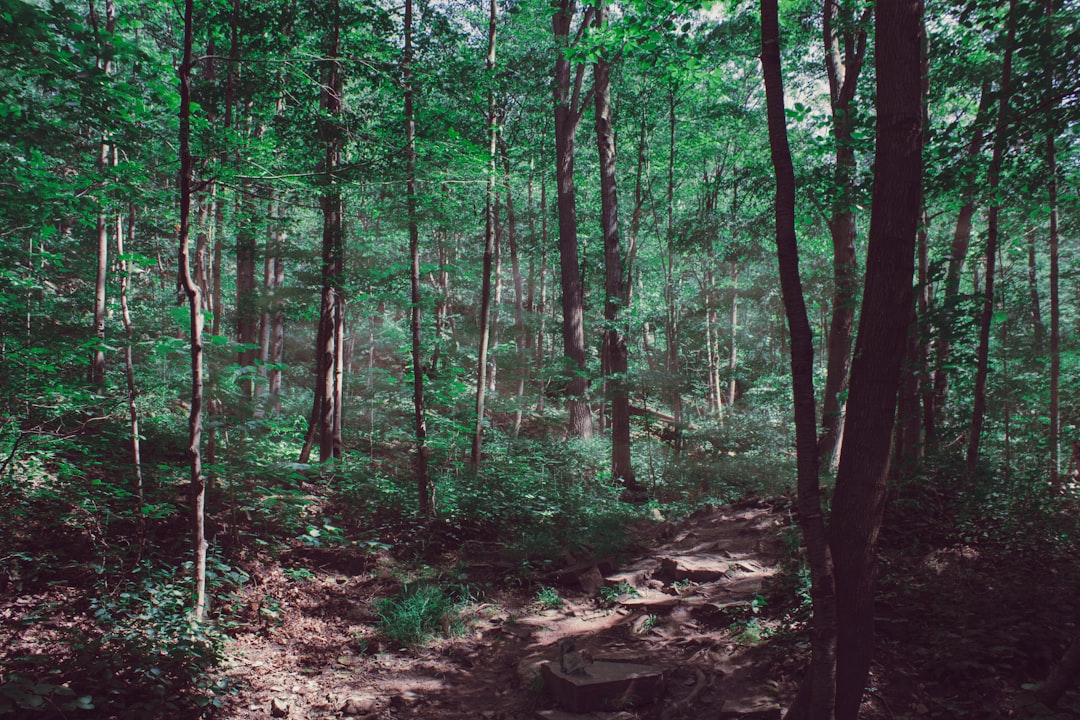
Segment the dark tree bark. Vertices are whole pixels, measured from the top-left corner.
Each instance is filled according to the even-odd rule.
[[[602,56],[594,65],[595,128],[599,155],[601,198],[601,227],[604,244],[605,271],[604,344],[608,374],[606,381],[611,408],[612,477],[623,485],[628,493],[641,493],[641,488],[636,479],[631,462],[630,405],[626,374],[628,369],[627,345],[622,314],[627,309],[627,297],[619,232],[616,172],[615,138],[611,117],[610,82],[611,64]],[[606,4],[600,0],[595,22],[599,29],[606,21]]]
[[[1061,364],[1060,341],[1060,321],[1061,317],[1059,291],[1059,277],[1058,188],[1055,137],[1056,129],[1052,123],[1046,142],[1049,179],[1048,184],[1050,213],[1049,240],[1050,270],[1050,395],[1049,420],[1050,482],[1055,493],[1060,492],[1063,484],[1060,469],[1060,387]]]
[[[414,95],[412,69],[413,55],[412,35],[413,31],[413,0],[405,0],[404,15],[404,47],[401,65],[404,84],[404,112],[406,143],[406,192],[408,224],[410,242],[411,316],[410,320],[411,330],[414,420],[416,451],[414,458],[414,476],[417,486],[419,512],[426,518],[435,514],[434,488],[428,475],[428,455],[426,417],[424,401],[424,375],[422,361],[421,322],[420,307],[421,299],[419,241],[415,170],[416,163]]]
[[[832,720],[835,694],[837,617],[832,563],[820,498],[815,396],[813,384],[813,338],[806,309],[800,274],[795,219],[796,192],[794,171],[787,135],[780,47],[780,36],[777,0],[762,0],[762,64],[766,93],[769,138],[776,183],[775,198],[775,236],[783,302],[791,334],[791,368],[797,455],[798,519],[807,547],[811,578],[811,596],[813,605],[811,666],[796,701],[786,715],[791,720]]]
[[[180,283],[188,299],[190,320],[191,395],[189,418],[189,440],[188,449],[192,510],[192,524],[194,604],[193,620],[197,623],[202,623],[206,604],[206,566],[207,546],[204,529],[205,517],[205,484],[202,474],[201,451],[203,388],[203,320],[200,290],[192,275],[190,252],[190,208],[192,199],[193,165],[190,148],[191,130],[191,86],[194,0],[185,0],[184,17],[183,57],[178,70],[180,93],[179,119],[180,207],[178,266]]]
[[[983,295],[972,414],[972,419],[969,428],[965,468],[965,478],[968,483],[974,479],[978,465],[980,444],[986,409],[986,391],[989,369],[989,344],[993,313],[995,271],[999,232],[1000,199],[996,197],[1000,184],[1001,169],[1008,135],[1009,109],[1012,65],[1016,20],[1016,0],[1010,0],[1006,26],[1006,36],[993,149],[988,172],[990,203],[989,207],[985,261],[985,290]]]
[[[854,127],[854,98],[866,51],[866,28],[870,7],[858,21],[852,15],[852,4],[837,0],[824,0],[823,30],[827,76],[829,82],[833,132],[835,145],[834,193],[828,221],[833,249],[834,292],[827,344],[827,371],[819,443],[819,457],[826,462],[837,450],[843,416],[841,397],[847,387],[856,305],[858,274],[856,255],[855,180],[855,154],[852,134]]]
[[[317,349],[316,395],[320,396],[319,419],[319,453],[321,463],[341,455],[340,430],[341,425],[340,388],[342,354],[339,350],[343,324],[343,262],[344,258],[341,193],[335,176],[340,160],[340,142],[336,119],[342,111],[342,83],[340,63],[338,59],[340,14],[338,2],[334,0],[331,10],[333,17],[330,32],[329,55],[330,60],[325,89],[324,103],[328,119],[323,122],[322,131],[325,150],[322,198],[323,229],[322,246],[322,282],[319,342]]]
[[[471,463],[474,470],[478,469],[482,453],[485,402],[488,379],[488,355],[492,329],[492,269],[495,252],[497,216],[495,190],[497,131],[497,110],[495,94],[493,85],[489,85],[487,94],[488,104],[487,124],[488,128],[488,160],[485,203],[485,240],[483,258],[480,319],[480,343],[478,357],[476,392],[476,417],[471,452]],[[489,0],[488,44],[486,62],[489,83],[494,81],[497,17],[497,0]]]
[[[589,439],[593,434],[593,420],[587,397],[589,382],[585,374],[586,362],[583,317],[584,300],[578,256],[576,194],[574,179],[575,136],[582,112],[581,87],[585,65],[581,65],[572,79],[571,65],[566,53],[570,46],[569,33],[575,11],[575,0],[559,0],[552,20],[556,48],[554,98],[557,194],[563,321],[563,343],[569,374],[566,390],[570,435]],[[584,14],[581,27],[588,26],[593,11],[590,7]]]
[[[922,3],[918,0],[880,0],[875,7],[875,63],[878,88],[875,169],[864,294],[852,366],[844,437],[831,514],[830,538],[835,570],[838,618],[836,708],[836,720],[854,720],[858,714],[874,649],[874,572],[876,543],[883,516],[901,362],[903,358],[912,305],[915,245],[919,214],[922,166],[921,45]]]

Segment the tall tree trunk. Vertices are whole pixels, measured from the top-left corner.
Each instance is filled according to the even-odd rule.
[[[611,408],[612,476],[630,493],[641,493],[641,488],[636,479],[631,463],[630,407],[627,377],[628,364],[626,335],[623,328],[625,321],[621,316],[627,309],[626,277],[624,277],[622,251],[619,234],[616,177],[616,157],[615,138],[611,117],[610,81],[611,65],[606,58],[600,57],[594,65],[595,128],[599,155],[601,199],[601,227],[604,244],[605,272],[605,335],[604,344],[607,354],[608,375],[605,379],[609,394]],[[596,15],[596,28],[602,28],[607,18],[606,4],[601,0]]]
[[[97,264],[95,279],[95,291],[93,328],[96,342],[91,354],[89,378],[90,384],[100,389],[105,385],[105,337],[106,293],[108,262],[108,215],[103,200],[97,216],[96,248]],[[98,162],[99,171],[104,174],[109,166],[110,154],[110,144],[107,131],[102,137],[99,149]],[[112,0],[105,0],[105,31],[110,37],[115,29],[115,6]],[[102,46],[97,65],[107,77],[112,71],[112,62],[106,59],[109,53],[103,40]],[[98,35],[98,18],[92,1],[89,6],[90,18],[96,38]]]
[[[135,478],[135,494],[139,521],[140,535],[143,531],[145,523],[143,514],[144,500],[139,421],[133,352],[133,347],[135,340],[129,309],[130,265],[125,253],[124,240],[123,217],[119,212],[116,217],[117,256],[120,260],[120,276],[119,299],[126,340],[124,356],[125,360],[125,373],[127,384],[127,400],[132,441],[132,462]],[[128,232],[133,245],[135,233],[135,210],[133,202],[128,204],[129,219]]]
[[[485,205],[485,240],[483,258],[480,321],[480,344],[478,356],[476,391],[476,417],[471,452],[471,462],[474,470],[478,469],[482,453],[484,416],[487,385],[488,357],[492,315],[492,268],[495,251],[497,214],[495,191],[497,132],[497,109],[493,83],[496,45],[497,11],[497,0],[489,0],[488,44],[486,62],[488,89],[488,160]]]
[[[410,241],[411,287],[411,332],[413,387],[414,426],[416,449],[414,460],[414,476],[417,486],[419,511],[422,516],[429,517],[435,514],[434,488],[428,476],[428,454],[426,416],[424,402],[424,375],[422,361],[421,326],[420,305],[421,301],[419,239],[417,214],[415,125],[412,66],[413,58],[412,36],[413,32],[413,0],[405,0],[404,15],[404,47],[401,65],[404,84],[404,112],[406,143],[406,184],[407,216]]]
[[[593,436],[593,420],[587,397],[589,382],[585,373],[586,361],[583,315],[584,299],[578,256],[576,194],[574,176],[575,134],[581,119],[582,103],[580,95],[584,64],[579,64],[576,75],[571,79],[571,64],[566,54],[570,47],[569,34],[575,10],[574,0],[559,0],[553,18],[553,31],[556,45],[555,78],[554,86],[557,194],[563,321],[563,344],[569,373],[566,392],[570,435],[588,439]],[[589,8],[582,20],[582,27],[588,26],[593,10]]]
[[[1061,317],[1059,291],[1059,276],[1058,189],[1055,137],[1056,127],[1052,122],[1047,136],[1046,145],[1049,180],[1048,184],[1050,215],[1049,235],[1050,273],[1050,397],[1049,417],[1050,482],[1055,494],[1063,489],[1060,471],[1060,384],[1061,364],[1060,341],[1060,321]]]
[[[847,388],[855,314],[858,276],[855,245],[857,232],[855,213],[855,155],[852,135],[854,127],[854,98],[866,51],[866,26],[870,10],[866,10],[861,19],[852,17],[852,4],[836,0],[824,0],[823,27],[827,76],[830,90],[833,135],[835,144],[834,193],[828,221],[833,249],[834,292],[827,344],[827,374],[823,397],[822,430],[819,440],[819,458],[827,461],[837,450],[843,415],[841,396]]]
[[[193,619],[197,624],[203,621],[206,603],[206,566],[207,546],[204,529],[205,517],[205,485],[202,474],[201,455],[202,408],[203,398],[203,320],[200,290],[191,273],[190,250],[190,209],[192,198],[193,166],[190,148],[191,128],[191,85],[194,0],[184,0],[184,17],[183,57],[178,72],[180,99],[179,117],[180,207],[178,266],[180,282],[188,298],[190,321],[191,398],[189,418],[190,497],[192,504],[193,582]]]
[[[683,401],[681,390],[679,341],[680,317],[677,305],[678,292],[675,267],[676,260],[674,226],[674,206],[676,139],[676,86],[671,86],[668,95],[668,135],[669,147],[667,175],[666,222],[665,304],[666,308],[666,322],[665,333],[667,346],[665,359],[666,369],[671,384],[670,399],[671,412],[675,425],[674,450],[679,453],[682,449]]]
[[[1041,358],[1045,349],[1045,326],[1043,320],[1037,278],[1037,265],[1036,240],[1037,234],[1034,227],[1029,227],[1026,236],[1028,254],[1027,277],[1030,302],[1030,315],[1033,334],[1033,350],[1036,358]]]
[[[729,407],[735,404],[737,385],[735,376],[738,356],[737,349],[738,321],[738,283],[739,271],[737,262],[732,261],[730,265],[731,269],[732,292],[730,316],[730,339],[728,371],[727,403]]]
[[[986,389],[989,370],[989,344],[993,314],[995,267],[999,234],[1000,200],[997,195],[1000,184],[1001,168],[1007,140],[1013,50],[1016,24],[1016,0],[1010,0],[1006,26],[1006,36],[993,149],[988,175],[990,202],[989,208],[985,262],[985,290],[983,295],[972,416],[968,437],[965,470],[965,478],[968,483],[974,479],[978,465],[980,444],[986,409]]]
[[[987,79],[982,85],[979,104],[972,130],[973,135],[967,146],[966,159],[969,164],[961,179],[961,195],[963,203],[958,213],[946,272],[935,363],[932,413],[935,428],[942,421],[948,394],[949,374],[947,368],[951,361],[952,342],[955,335],[956,307],[960,297],[960,282],[969,247],[975,208],[975,179],[974,164],[980,153],[984,139],[984,129],[989,121],[992,98],[991,84]],[[928,434],[934,436],[937,432]]]
[[[797,455],[798,518],[808,550],[813,610],[811,634],[811,664],[796,701],[785,716],[790,720],[832,720],[836,670],[836,606],[832,562],[820,499],[815,394],[813,384],[814,360],[813,337],[806,309],[800,274],[795,219],[796,191],[794,171],[787,134],[780,46],[780,36],[777,0],[762,0],[762,64],[766,94],[769,141],[776,182],[774,206],[777,254],[783,301],[791,336],[791,368]]]
[[[340,415],[338,383],[342,356],[338,348],[341,332],[343,297],[343,238],[341,193],[335,176],[340,159],[340,131],[336,124],[342,108],[342,83],[339,50],[340,10],[338,0],[334,0],[331,10],[333,14],[329,50],[329,65],[324,102],[327,118],[322,125],[323,141],[325,145],[324,172],[322,196],[323,229],[322,246],[322,287],[320,317],[320,343],[317,349],[318,356],[317,395],[321,396],[319,413],[320,463],[340,456],[340,430]]]
[[[515,394],[515,412],[513,435],[515,439],[519,434],[523,418],[523,403],[525,390],[529,374],[527,350],[529,336],[527,331],[525,319],[525,294],[524,281],[521,271],[518,250],[516,219],[512,194],[509,156],[504,145],[503,149],[504,177],[506,196],[507,220],[507,238],[510,252],[512,280],[514,290],[515,344],[518,379]]]
[[[923,4],[918,0],[879,0],[875,8],[875,59],[877,83],[877,115],[875,169],[864,294],[852,366],[846,425],[832,508],[830,533],[835,573],[838,618],[836,708],[836,720],[854,720],[858,714],[874,649],[874,572],[876,543],[883,515],[899,379],[912,303],[915,246],[920,206],[922,128],[920,38]]]

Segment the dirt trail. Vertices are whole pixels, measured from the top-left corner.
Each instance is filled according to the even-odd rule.
[[[496,559],[475,564],[469,572],[495,579],[482,604],[469,608],[469,632],[413,651],[381,646],[371,636],[373,600],[393,590],[393,581],[379,564],[357,558],[347,562],[328,553],[304,558],[315,577],[287,577],[280,567],[266,568],[249,590],[252,623],[231,642],[228,677],[241,691],[230,699],[221,717],[232,720],[278,717],[323,719],[340,717],[514,720],[573,717],[618,720],[691,717],[776,717],[778,700],[791,692],[766,676],[766,648],[753,640],[753,607],[765,581],[777,571],[782,555],[780,528],[787,520],[783,505],[751,501],[699,512],[679,524],[653,523],[637,540],[650,551],[616,568],[604,562],[574,564],[537,579],[557,589],[564,601],[560,609],[542,609],[536,601],[534,583],[508,587],[506,571]],[[564,716],[541,690],[538,664],[557,657],[560,640],[569,636],[595,659],[635,661],[663,667],[667,690],[661,701],[612,713]],[[600,586],[627,591],[614,598],[612,589],[599,593]]]

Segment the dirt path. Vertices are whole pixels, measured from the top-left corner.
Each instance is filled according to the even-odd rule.
[[[397,589],[387,565],[368,556],[340,556],[328,551],[302,557],[307,572],[266,567],[248,592],[250,624],[230,645],[229,680],[240,689],[220,716],[232,720],[278,717],[323,719],[339,717],[513,720],[598,717],[613,720],[692,717],[778,717],[778,701],[792,690],[767,678],[767,647],[757,642],[754,611],[764,582],[777,571],[782,554],[780,527],[786,522],[784,509],[765,502],[749,502],[699,512],[676,526],[659,522],[641,530],[640,544],[651,551],[617,567],[607,563],[576,563],[535,579],[556,590],[563,601],[559,609],[543,609],[536,601],[536,585],[514,577],[496,557],[468,568],[469,582],[488,582],[482,603],[469,606],[467,633],[408,651],[379,644],[372,634],[373,600]],[[543,661],[555,659],[565,637],[596,659],[632,661],[661,667],[667,691],[660,701],[611,713],[563,715],[543,691],[537,668]]]

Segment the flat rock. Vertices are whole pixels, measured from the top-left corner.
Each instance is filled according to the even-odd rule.
[[[618,598],[618,603],[624,607],[649,610],[676,607],[681,601],[681,597],[653,590],[642,589],[635,595],[623,595]]]
[[[378,699],[372,696],[364,695],[348,696],[340,711],[345,715],[350,716],[360,716],[372,713],[378,709]]]
[[[629,705],[638,706],[652,702],[662,695],[664,688],[663,670],[657,666],[609,661],[596,661],[589,664],[581,674],[563,674],[556,663],[544,662],[540,668],[544,683],[563,709],[576,713],[584,713],[600,710],[617,710]]]
[[[687,580],[700,583],[714,582],[727,576],[731,568],[731,560],[726,554],[710,553],[690,555],[681,555],[661,558],[661,573],[663,577],[678,581],[683,581]]]
[[[721,720],[780,720],[782,713],[779,705],[766,700],[747,699],[745,700],[727,700],[723,703],[719,716]]]

